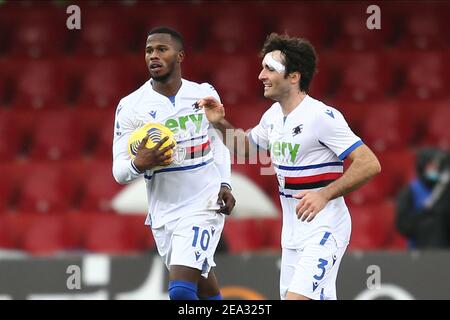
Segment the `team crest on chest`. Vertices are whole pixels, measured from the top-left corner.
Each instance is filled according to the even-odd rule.
[[[173,158],[174,163],[179,165],[185,160],[186,156],[186,148],[180,146],[176,146],[174,149]]]
[[[186,157],[187,152],[185,147],[177,144],[178,145],[174,148],[173,159],[174,163],[178,165],[182,164]],[[189,132],[182,130],[181,130],[174,134],[174,136],[178,144],[179,143],[187,140],[191,137],[190,136]]]
[[[301,124],[293,128],[292,135],[295,136],[301,133],[302,133],[303,129],[303,124]]]

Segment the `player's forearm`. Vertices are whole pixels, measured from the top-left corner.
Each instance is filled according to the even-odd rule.
[[[115,160],[113,163],[113,175],[116,181],[121,184],[126,184],[131,182],[141,175],[141,174],[133,164],[131,160]]]
[[[140,172],[132,162],[128,154],[127,149],[127,143],[128,137],[125,133],[121,135],[115,135],[113,146],[113,175],[116,181],[121,184],[125,184],[129,183],[135,179],[140,176]]]
[[[341,177],[327,186],[323,188],[320,192],[329,200],[331,200],[343,196],[356,189],[360,187],[381,171],[380,165],[377,159],[368,155],[369,156],[365,156],[356,158],[345,172],[342,177]]]
[[[233,151],[233,153],[247,158],[249,157],[249,142],[247,134],[241,129],[237,129],[232,126],[227,120],[223,119],[219,123],[215,123],[214,127],[220,131],[224,142],[228,149]]]
[[[229,149],[224,145],[217,133],[216,134],[214,130],[210,131],[211,147],[216,166],[218,168],[221,178],[221,182],[226,184],[231,187],[231,158]]]

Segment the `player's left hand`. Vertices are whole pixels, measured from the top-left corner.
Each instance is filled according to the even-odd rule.
[[[201,99],[194,104],[194,108],[203,108],[205,112],[205,114],[209,122],[213,124],[220,122],[225,116],[225,109],[223,105],[218,100],[211,96],[209,96]]]
[[[318,213],[326,206],[328,200],[322,193],[313,191],[302,191],[292,197],[300,200],[296,207],[296,211],[297,217],[303,221],[309,222],[313,220]]]
[[[235,199],[231,192],[229,188],[222,186],[219,193],[218,198],[218,203],[219,203],[221,207],[217,212],[220,213],[227,215],[230,215],[235,205]]]

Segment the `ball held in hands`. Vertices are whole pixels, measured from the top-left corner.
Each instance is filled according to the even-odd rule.
[[[159,123],[154,123],[150,122],[139,128],[134,131],[130,136],[128,143],[128,153],[133,160],[135,158],[140,144],[143,139],[148,135],[149,137],[145,146],[145,147],[149,149],[153,148],[156,144],[164,138],[167,137],[169,138],[161,145],[160,149],[170,146],[173,143],[176,147],[176,141],[174,137],[173,133],[170,129]],[[173,149],[171,149],[165,153],[171,156],[173,153]]]

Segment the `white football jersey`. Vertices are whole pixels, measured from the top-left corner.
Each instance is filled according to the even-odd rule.
[[[121,100],[116,111],[113,147],[113,174],[118,183],[129,183],[140,175],[135,167],[127,151],[128,140],[131,133],[138,128],[149,122],[158,122],[171,129],[177,142],[177,146],[174,150],[174,162],[168,166],[147,170],[144,174],[147,186],[148,206],[148,215],[145,223],[157,228],[180,217],[218,208],[217,201],[221,183],[230,183],[231,169],[229,151],[215,134],[215,130],[209,130],[209,124],[203,109],[195,109],[192,105],[201,98],[208,96],[213,96],[220,100],[219,96],[213,87],[206,83],[200,84],[182,79],[182,85],[173,100],[153,90],[150,80],[135,91]]]
[[[343,197],[331,200],[321,212],[310,222],[302,221],[297,218],[295,210],[299,200],[291,197],[302,190],[318,190],[343,175],[343,161],[348,154],[363,143],[360,138],[353,133],[340,112],[307,95],[302,101],[286,118],[279,103],[275,103],[265,112],[260,122],[249,134],[250,139],[259,146],[270,151],[271,158],[278,180],[280,197],[283,213],[282,248],[300,248],[309,239],[321,234],[332,235],[340,245],[348,245],[351,229],[351,219]]]

